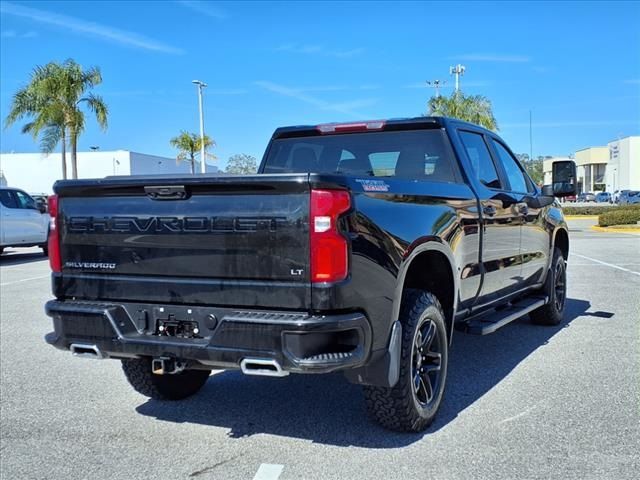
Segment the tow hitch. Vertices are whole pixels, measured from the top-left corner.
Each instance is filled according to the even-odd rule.
[[[186,368],[186,363],[169,357],[161,357],[152,359],[152,373],[159,375],[168,375],[181,373]]]

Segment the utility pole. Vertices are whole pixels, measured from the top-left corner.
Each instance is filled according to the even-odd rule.
[[[426,82],[429,87],[431,87],[435,88],[436,96],[437,97],[441,96],[440,95],[440,88],[446,84],[446,81],[445,81],[437,79],[431,81],[427,80]]]
[[[457,66],[451,66],[450,69],[450,75],[454,75],[455,77],[455,92],[459,92],[459,77],[463,75],[466,69],[466,67],[460,64],[455,65]]]
[[[529,126],[530,146],[530,161],[534,160],[533,159],[532,148],[532,111],[530,108],[529,113]]]
[[[202,174],[206,173],[205,143],[204,140],[204,127],[203,106],[203,102],[202,89],[208,86],[207,84],[199,80],[194,80],[191,82],[198,86],[199,109],[200,123],[201,152],[201,172]]]

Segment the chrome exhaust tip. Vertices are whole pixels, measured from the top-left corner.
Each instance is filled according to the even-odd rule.
[[[96,345],[86,344],[79,344],[71,344],[69,348],[73,356],[97,359],[103,359],[107,358],[107,355],[101,352],[101,351]]]
[[[276,377],[282,377],[286,376],[290,373],[283,370],[279,363],[273,359],[245,358],[241,361],[240,365],[242,372],[247,375],[265,376]]]

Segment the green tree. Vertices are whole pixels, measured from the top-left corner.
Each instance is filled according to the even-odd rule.
[[[435,96],[430,98],[428,102],[428,114],[432,116],[445,116],[455,118],[477,124],[494,131],[498,130],[497,122],[493,114],[491,101],[485,97],[480,95],[466,95],[462,91],[458,91],[449,96]]]
[[[40,146],[43,152],[51,153],[59,143],[62,151],[63,178],[66,178],[66,148],[68,143],[71,151],[72,177],[77,179],[77,146],[78,138],[85,128],[85,114],[81,107],[85,107],[94,114],[99,125],[105,131],[107,127],[108,108],[102,98],[89,90],[103,82],[99,67],[92,67],[85,71],[83,67],[70,58],[63,63],[51,62],[43,66],[37,66],[32,72],[30,82],[14,94],[10,110],[5,122],[6,127],[25,117],[31,120],[21,128],[23,133],[29,133],[35,138],[41,136]]]
[[[201,152],[201,139],[199,134],[191,133],[182,130],[179,135],[170,140],[170,144],[179,151],[177,158],[178,161],[188,160],[190,163],[190,170],[193,175],[195,172],[195,164],[196,156],[200,156]],[[215,155],[205,153],[207,149],[215,146],[215,142],[208,136],[204,135],[205,156],[215,159]]]
[[[257,172],[257,162],[256,158],[250,155],[246,154],[235,154],[229,158],[226,169],[226,173],[235,174],[252,174]]]
[[[529,175],[532,179],[537,185],[541,185],[544,181],[543,162],[544,161],[540,158],[528,161],[524,163],[524,166]]]

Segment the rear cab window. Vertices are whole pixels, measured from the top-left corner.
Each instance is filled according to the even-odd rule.
[[[412,180],[442,182],[458,182],[459,177],[454,154],[443,131],[439,129],[410,130],[337,134],[275,139],[272,144],[263,163],[262,173],[325,173],[342,174],[363,177],[393,177]]]

